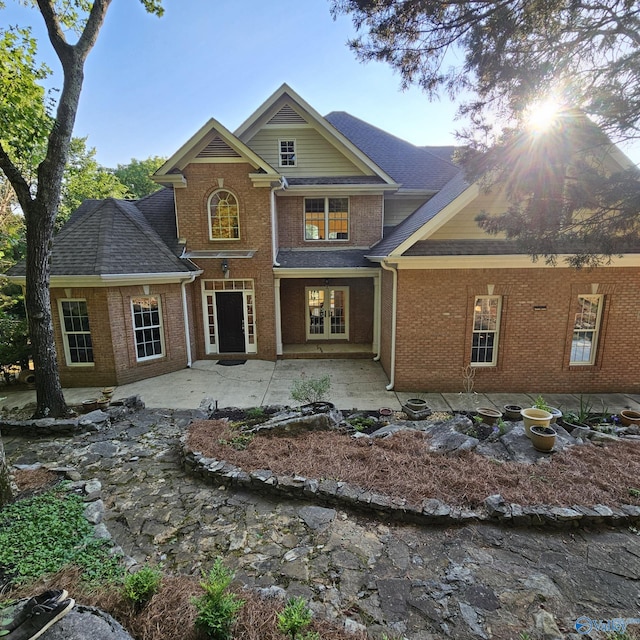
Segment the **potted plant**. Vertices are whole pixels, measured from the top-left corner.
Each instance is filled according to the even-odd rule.
[[[532,426],[538,426],[549,427],[553,415],[548,411],[536,408],[527,408],[520,411],[524,422],[525,431],[525,435],[530,438],[530,430]]]
[[[556,431],[552,427],[548,426],[532,425],[530,431],[530,438],[533,446],[537,451],[544,452],[551,452],[555,445],[556,439]]]
[[[543,396],[539,395],[538,396],[533,404],[533,408],[541,409],[542,410],[547,411],[552,414],[551,424],[555,424],[558,419],[562,419],[563,413],[558,408],[552,407],[544,400]]]
[[[491,408],[482,407],[477,410],[477,412],[480,417],[482,422],[486,424],[491,425],[495,424],[502,416],[502,412]]]
[[[580,429],[584,433],[585,433],[584,429],[588,430],[590,429],[589,425],[582,421],[577,413],[571,411],[564,414],[562,421],[562,425],[567,431],[571,433],[576,429]]]
[[[426,400],[419,398],[410,398],[405,403],[406,407],[407,407],[413,411],[418,412],[425,410],[428,408]]]
[[[504,412],[503,410],[504,415],[508,420],[513,421],[517,421],[521,419],[521,412],[523,407],[513,404],[508,404],[503,406]]]

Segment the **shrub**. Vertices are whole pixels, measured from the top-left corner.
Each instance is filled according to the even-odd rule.
[[[310,625],[312,617],[312,613],[303,597],[298,597],[289,599],[284,609],[277,617],[277,621],[278,630],[290,636],[292,640],[298,638],[300,633]]]
[[[214,640],[226,640],[231,637],[231,630],[237,618],[238,612],[245,602],[236,595],[227,590],[234,577],[234,573],[223,565],[221,558],[217,558],[210,572],[200,584],[206,594],[192,600],[197,612],[196,625],[206,633],[208,637]]]
[[[292,385],[290,393],[293,400],[300,403],[308,403],[319,402],[323,400],[330,390],[331,384],[330,376],[326,375],[318,378],[307,378],[303,375],[300,379],[295,381]]]
[[[123,590],[124,597],[130,601],[136,606],[140,606],[149,601],[154,594],[158,592],[162,578],[162,573],[159,569],[149,566],[144,566],[137,572],[126,576],[124,581]]]

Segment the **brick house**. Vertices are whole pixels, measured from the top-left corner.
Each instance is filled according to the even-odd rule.
[[[421,147],[412,145],[341,111],[322,116],[284,84],[233,133],[212,118],[156,172],[154,179],[165,188],[139,201],[86,201],[55,238],[52,262],[51,292],[62,385],[68,386],[121,384],[181,369],[201,359],[378,358],[390,379],[389,388],[410,391],[461,391],[463,366],[476,367],[476,391],[595,392],[640,392],[640,381],[622,356],[640,353],[640,337],[629,302],[640,298],[640,254],[626,254],[602,269],[580,271],[534,263],[505,240],[485,235],[473,220],[479,211],[500,211],[504,200],[467,183],[452,159],[453,147]],[[10,274],[14,281],[25,282],[19,265]],[[610,161],[622,167],[626,159],[614,151]]]

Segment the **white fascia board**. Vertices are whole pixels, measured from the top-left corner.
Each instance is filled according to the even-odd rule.
[[[566,259],[570,258],[572,254],[558,254],[556,266],[547,264],[542,259],[534,263],[529,255],[515,254],[511,255],[466,255],[444,256],[398,256],[393,258],[393,262],[397,264],[398,270],[437,270],[484,269],[552,269],[573,268],[566,264]],[[614,258],[611,263],[600,268],[615,268],[636,267],[640,266],[640,254],[628,254],[618,258]],[[377,258],[368,258],[375,261]]]
[[[280,191],[276,192],[276,197],[298,196],[307,195],[311,196],[320,195],[326,196],[328,194],[338,193],[347,195],[351,194],[366,195],[378,195],[386,193],[396,185],[383,184],[377,185],[356,185],[352,184],[342,185],[329,184],[325,185],[289,185],[285,191]]]
[[[380,269],[375,267],[332,268],[290,268],[274,267],[273,272],[276,278],[282,279],[287,278],[336,278],[340,277],[349,278],[368,278],[376,276],[380,273]]]
[[[418,241],[426,239],[441,227],[448,222],[465,207],[478,197],[481,189],[477,183],[474,183],[447,205],[426,223],[419,228],[388,255],[391,256],[400,256]]]
[[[193,275],[200,276],[204,271],[200,269],[196,271],[170,273],[132,274],[109,274],[98,276],[94,275],[88,276],[75,275],[63,276],[52,276],[50,280],[50,288],[75,287],[85,287],[89,288],[100,287],[130,286],[141,284],[162,284],[179,283],[185,280],[189,280]],[[15,276],[8,279],[17,284],[26,284],[26,276]]]
[[[154,175],[150,176],[152,181],[153,181],[164,186],[170,186],[174,188],[187,188],[187,183],[186,178],[182,174],[170,173],[172,174],[157,175],[159,176]]]
[[[331,144],[344,154],[364,173],[370,172],[382,178],[388,185],[395,185],[395,181],[365,154],[331,124],[318,112],[288,85],[284,83],[234,131],[235,135],[245,141],[245,134],[251,134],[253,128],[277,103],[285,95],[289,97],[299,109],[306,113],[313,122],[313,128]]]

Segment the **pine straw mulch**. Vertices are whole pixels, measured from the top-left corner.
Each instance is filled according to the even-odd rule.
[[[299,475],[310,478],[340,480],[371,491],[417,504],[426,498],[435,498],[454,506],[477,507],[487,496],[500,493],[506,501],[528,506],[541,504],[567,506],[604,504],[610,506],[625,504],[640,505],[640,497],[629,489],[640,490],[640,444],[633,442],[610,443],[604,446],[587,445],[571,447],[564,452],[553,454],[549,462],[533,465],[511,462],[499,462],[473,452],[450,456],[427,452],[428,435],[418,431],[403,431],[381,439],[356,439],[337,431],[317,431],[295,436],[257,434],[243,451],[224,443],[238,436],[239,430],[223,420],[196,421],[189,427],[187,447],[208,457],[226,461],[248,472],[267,468],[277,475]]]
[[[67,569],[37,583],[2,596],[12,600],[31,597],[49,588],[66,589],[78,604],[96,607],[110,614],[137,640],[206,640],[207,636],[195,627],[197,612],[190,599],[203,594],[197,576],[164,576],[159,592],[139,611],[123,598],[120,590],[114,587],[101,589],[90,588],[81,581],[81,572],[77,569]],[[277,616],[285,605],[279,600],[263,598],[254,591],[238,588],[234,590],[245,603],[239,612],[238,620],[234,626],[232,638],[236,640],[286,640],[286,636],[277,630]],[[364,640],[367,636],[348,634],[334,623],[314,618],[309,629],[318,632],[323,640]]]

